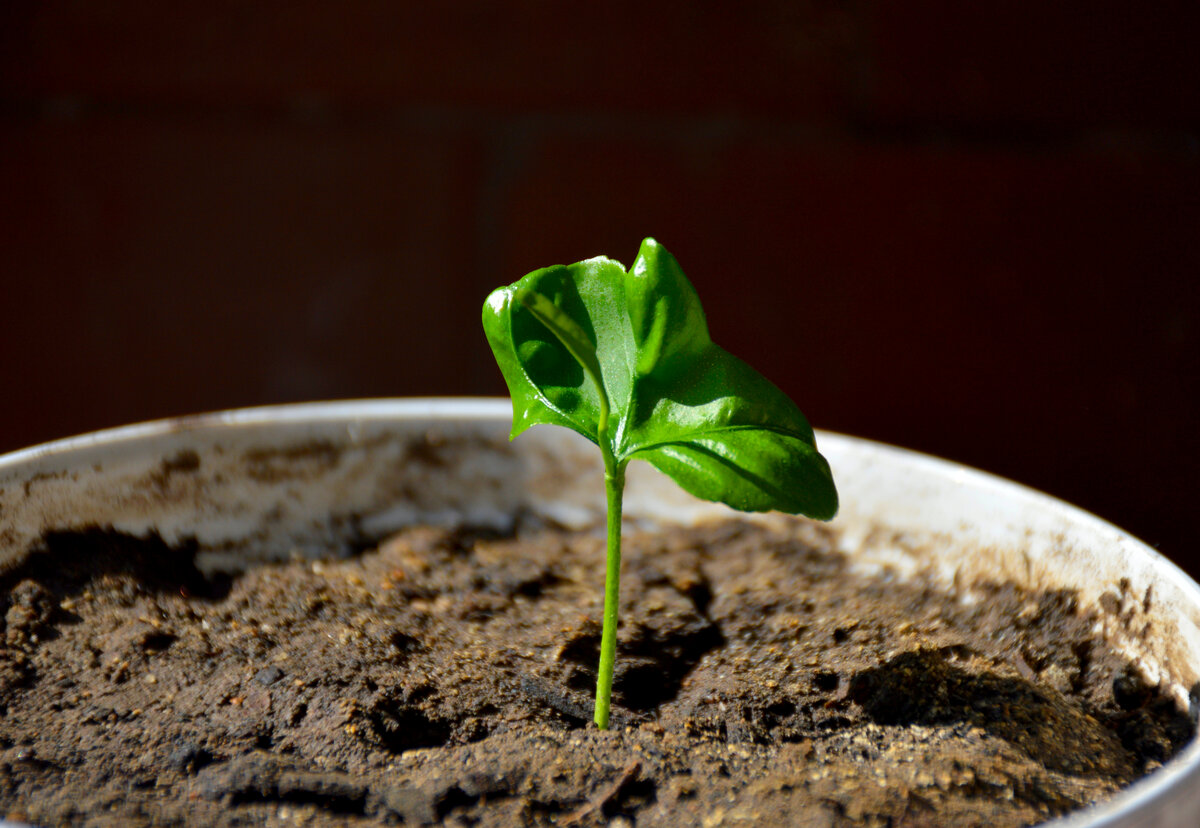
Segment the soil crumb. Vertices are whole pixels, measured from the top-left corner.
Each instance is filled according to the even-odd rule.
[[[0,578],[0,816],[44,826],[204,825],[701,826],[1013,826],[1034,824],[1103,798],[1169,759],[1193,737],[1189,718],[1095,634],[1097,618],[1068,592],[1031,593],[1008,584],[977,583],[951,594],[924,580],[858,573],[827,529],[802,522],[785,529],[731,522],[626,538],[613,728],[603,733],[590,725],[603,583],[603,537],[531,526],[508,538],[482,531],[414,527],[353,558],[265,565],[236,576],[205,578],[192,563],[197,550],[102,530],[46,538],[45,549]]]

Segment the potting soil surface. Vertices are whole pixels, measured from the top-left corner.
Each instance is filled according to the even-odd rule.
[[[1016,826],[1036,823],[1103,798],[1164,762],[1192,738],[1191,720],[1098,635],[1098,616],[1065,591],[1030,592],[1005,584],[973,583],[948,591],[923,578],[858,572],[828,529],[804,523],[787,528],[731,523],[626,538],[613,727],[601,732],[591,724],[604,563],[603,537],[532,525],[509,538],[482,531],[414,527],[353,558],[260,565],[242,574],[206,578],[194,567],[195,550],[99,529],[51,536],[20,568],[2,575],[4,649],[0,650],[0,815],[40,825],[562,825]]]

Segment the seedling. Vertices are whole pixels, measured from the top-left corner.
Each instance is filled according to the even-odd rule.
[[[484,330],[513,399],[512,439],[536,423],[568,427],[597,444],[603,457],[607,506],[607,545],[604,609],[594,719],[601,730],[608,727],[618,622],[622,503],[626,465],[632,459],[646,460],[695,496],[746,511],[775,510],[829,520],[838,510],[837,494],[827,462],[816,450],[812,429],[796,405],[761,374],[712,342],[697,294],[671,254],[649,237],[628,272],[620,263],[604,257],[537,270],[489,295],[483,309]]]

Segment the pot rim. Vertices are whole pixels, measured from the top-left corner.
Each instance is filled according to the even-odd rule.
[[[26,463],[39,462],[77,451],[104,446],[111,446],[190,431],[269,425],[275,423],[321,423],[435,419],[464,420],[511,421],[511,400],[506,397],[432,397],[368,398],[276,404],[220,410],[185,416],[162,418],[87,432],[0,454],[0,474]],[[959,462],[877,440],[815,428],[818,445],[825,441],[853,444],[903,460],[926,474],[992,491],[1019,492],[1022,497],[1071,514],[1072,520],[1090,523],[1095,528],[1115,533],[1137,546],[1168,573],[1200,605],[1200,585],[1167,556],[1115,524],[1079,506],[1016,481]]]
[[[109,448],[191,431],[214,431],[285,423],[316,424],[426,420],[503,422],[511,420],[511,400],[501,397],[416,397],[412,398],[375,398],[266,405],[154,420],[95,431],[47,442],[0,455],[0,480],[82,451]],[[1073,523],[1091,524],[1091,528],[1115,535],[1147,557],[1160,578],[1168,580],[1200,609],[1200,586],[1176,564],[1155,549],[1094,514],[1025,485],[958,463],[885,443],[817,429],[817,443],[889,455],[926,475],[989,492],[1004,491],[1068,516]],[[1042,824],[1065,828],[1106,828],[1110,826],[1149,824],[1175,801],[1188,799],[1187,790],[1200,788],[1200,737],[1195,739],[1172,760],[1097,805]],[[0,828],[18,828],[22,824],[0,820]]]

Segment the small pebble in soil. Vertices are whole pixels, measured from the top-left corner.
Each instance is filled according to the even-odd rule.
[[[283,670],[276,666],[268,666],[258,671],[254,676],[254,680],[264,686],[269,686],[279,681],[284,675]]]
[[[185,740],[177,743],[176,747],[166,756],[166,764],[172,769],[185,773],[192,773],[212,762],[213,758],[209,751],[192,741]]]

